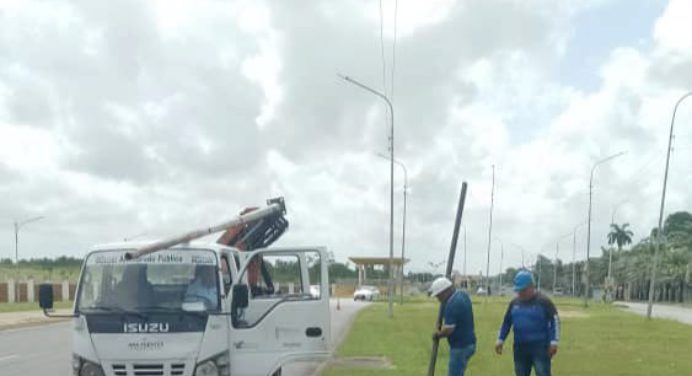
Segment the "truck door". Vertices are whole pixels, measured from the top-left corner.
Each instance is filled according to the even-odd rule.
[[[331,340],[328,281],[328,264],[326,251],[320,248],[296,249],[283,248],[250,252],[242,259],[238,282],[239,286],[235,286],[232,291],[232,300],[240,296],[238,289],[246,285],[247,297],[247,306],[232,309],[230,340],[231,346],[231,364],[232,374],[265,376],[273,373],[285,363],[296,360],[307,360],[323,358],[328,355]]]

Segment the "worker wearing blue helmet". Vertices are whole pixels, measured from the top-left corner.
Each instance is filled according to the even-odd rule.
[[[537,376],[551,376],[551,359],[557,352],[559,340],[559,319],[557,310],[549,298],[536,291],[532,274],[528,271],[519,271],[514,280],[514,290],[518,295],[510,302],[498,335],[496,346],[496,351],[498,355],[502,354],[503,345],[512,327],[514,334],[514,360],[516,376],[529,376],[533,367]]]

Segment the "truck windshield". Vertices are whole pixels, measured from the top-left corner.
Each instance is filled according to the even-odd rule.
[[[176,249],[156,252],[128,262],[124,257],[126,251],[103,251],[91,253],[87,259],[82,274],[78,296],[78,310],[82,312],[120,312],[182,311],[184,303],[195,303],[198,308],[202,302],[205,310],[213,311],[218,310],[220,305],[218,272],[216,256],[212,251],[192,249]]]

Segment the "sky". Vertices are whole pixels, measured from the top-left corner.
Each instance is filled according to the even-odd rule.
[[[394,154],[408,169],[408,200],[405,245],[409,271],[429,271],[447,256],[461,181],[470,184],[463,221],[466,232],[466,266],[463,233],[454,268],[474,274],[486,271],[493,164],[495,182],[490,271],[531,262],[539,253],[567,261],[586,258],[586,227],[579,227],[573,255],[573,232],[587,217],[590,172],[596,161],[621,151],[626,153],[594,170],[591,255],[600,255],[611,221],[630,224],[637,242],[657,223],[671,115],[676,100],[692,87],[692,2],[684,0],[495,0],[195,1],[4,1],[0,2],[0,258],[14,258],[13,222],[43,216],[19,229],[19,258],[83,256],[92,245],[132,238],[159,238],[222,222],[248,206],[262,205],[268,197],[285,196],[291,228],[276,245],[289,246],[325,245],[340,262],[351,256],[387,256],[389,249],[389,165],[376,154],[388,152],[389,115],[381,99],[340,79],[337,74],[348,75],[386,94],[394,104]],[[665,213],[692,209],[688,187],[692,184],[692,98],[678,110]],[[401,254],[404,175],[398,167],[395,173],[395,254]]]

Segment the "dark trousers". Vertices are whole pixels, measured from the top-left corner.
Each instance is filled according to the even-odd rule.
[[[514,345],[514,356],[515,372],[516,376],[531,376],[531,369],[534,368],[536,376],[551,376],[551,360],[548,351],[549,343],[540,341],[542,342],[533,342],[517,344]]]

